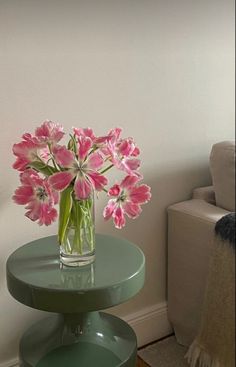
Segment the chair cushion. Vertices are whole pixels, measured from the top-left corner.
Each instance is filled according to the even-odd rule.
[[[216,200],[216,205],[229,211],[235,211],[235,141],[225,141],[213,145],[210,156],[210,167]]]

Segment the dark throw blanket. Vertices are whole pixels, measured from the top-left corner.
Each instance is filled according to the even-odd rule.
[[[216,223],[215,230],[216,235],[220,236],[223,241],[229,241],[229,242],[233,247],[235,250],[235,212],[229,214],[224,216]]]

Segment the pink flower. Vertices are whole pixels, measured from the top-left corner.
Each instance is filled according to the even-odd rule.
[[[22,136],[23,140],[19,143],[13,145],[13,152],[14,154],[17,158],[12,167],[20,171],[24,171],[27,167],[28,164],[38,159],[39,156],[42,160],[44,158],[46,154],[45,149],[46,149],[46,145],[45,144],[40,142],[37,138],[28,133],[27,133]]]
[[[116,168],[120,169],[120,170],[125,172],[129,175],[133,175],[140,178],[142,177],[138,171],[138,170],[140,166],[140,160],[135,158],[123,157],[122,157],[117,156],[112,158],[112,162]]]
[[[134,175],[138,177],[142,177],[137,170],[139,169],[140,165],[140,160],[136,158],[140,153],[139,149],[135,144],[132,138],[123,139],[119,138],[122,131],[119,127],[110,131],[108,135],[110,135],[111,139],[107,141],[106,146],[101,150],[108,158],[116,168],[125,172],[129,175]]]
[[[90,196],[92,189],[99,191],[101,191],[107,183],[107,179],[96,171],[101,168],[103,164],[103,157],[97,152],[88,155],[92,146],[92,142],[90,138],[82,135],[79,139],[78,148],[78,160],[75,155],[75,154],[64,146],[57,146],[53,151],[56,161],[61,167],[67,169],[64,171],[56,173],[49,178],[49,182],[55,190],[61,191],[68,187],[73,180],[75,179],[74,187],[75,195],[78,200],[86,199]]]
[[[33,221],[38,221],[38,225],[49,225],[56,220],[57,216],[57,211],[53,206],[58,203],[58,193],[51,188],[47,179],[43,179],[39,176],[37,172],[32,169],[28,169],[21,173],[20,178],[22,185],[16,189],[14,194],[13,199],[16,203],[22,205],[27,205],[24,207],[28,210],[25,215]]]
[[[126,176],[120,184],[113,185],[108,192],[110,199],[103,213],[105,219],[113,218],[116,228],[124,228],[126,221],[126,215],[130,218],[136,218],[141,212],[141,206],[150,200],[151,195],[149,186],[137,183],[143,178],[139,172],[140,161],[137,157],[141,153],[132,138],[121,138],[122,128],[111,129],[106,136],[96,136],[91,128],[73,128],[67,147],[58,144],[64,135],[62,126],[47,119],[35,131],[35,136],[27,133],[22,136],[22,142],[13,145],[13,152],[16,157],[13,167],[21,172],[20,177],[21,184],[15,191],[13,200],[20,205],[24,205],[27,210],[25,215],[40,224],[50,225],[57,218],[57,212],[54,206],[59,200],[59,192],[64,190],[69,186],[69,192],[73,191],[73,200],[85,200],[90,197],[93,190],[102,191],[108,182],[104,174],[114,166],[120,170],[125,172]],[[47,176],[43,179],[40,175]]]
[[[105,138],[107,139],[103,141],[106,143],[101,146],[101,150],[104,155],[109,158],[110,156],[110,159],[115,148],[116,144],[119,139],[122,129],[120,128],[115,128],[110,130]]]
[[[96,138],[92,129],[90,128],[73,128],[74,133],[76,137],[82,137],[80,136],[89,137],[93,143],[96,139]]]
[[[106,220],[109,220],[112,216],[116,228],[120,228],[124,227],[126,222],[125,218],[125,214],[130,218],[135,219],[141,212],[141,206],[149,201],[151,197],[150,187],[144,184],[140,185],[137,185],[139,178],[135,176],[131,176],[129,175],[124,178],[120,185],[116,184],[109,190],[108,195],[114,197],[113,199],[110,199],[107,205],[104,210],[103,215]]]
[[[102,145],[113,138],[113,133],[111,133],[115,130],[111,130],[106,136],[96,137],[94,134],[93,130],[90,128],[74,128],[73,130],[75,135],[78,139],[78,140],[82,138],[80,137],[86,137],[91,139],[92,145],[98,146],[101,148]]]
[[[35,134],[39,141],[49,144],[54,145],[60,141],[64,135],[63,128],[60,124],[52,122],[53,121],[46,120],[46,121],[42,123],[42,125],[35,130]]]
[[[138,146],[137,148],[136,146],[133,139],[132,138],[128,138],[126,139],[122,139],[117,145],[117,149],[120,155],[124,157],[133,156],[137,157],[140,153]]]

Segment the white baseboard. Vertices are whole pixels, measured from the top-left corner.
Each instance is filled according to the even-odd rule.
[[[122,318],[134,329],[137,336],[138,342],[138,347],[140,347],[164,337],[172,333],[172,329],[167,316],[167,306],[166,302],[150,306],[145,308],[139,311]],[[18,359],[13,359],[3,363],[0,363],[0,367],[18,367],[19,363]]]
[[[123,319],[130,324],[130,325],[134,330],[137,336],[138,342],[138,347],[141,347],[152,342],[171,334],[173,330],[168,320],[167,313],[167,302],[162,302],[164,303],[159,303],[141,310],[125,317]]]

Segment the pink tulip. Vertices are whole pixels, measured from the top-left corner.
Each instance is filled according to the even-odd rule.
[[[137,157],[141,153],[132,138],[121,139],[122,128],[111,129],[106,135],[97,137],[91,128],[74,128],[73,133],[67,147],[57,144],[64,136],[62,125],[47,120],[42,123],[40,127],[36,128],[34,136],[28,133],[24,134],[21,142],[13,145],[13,152],[16,157],[13,167],[21,172],[20,176],[21,186],[17,188],[13,197],[14,201],[27,209],[26,216],[40,224],[50,225],[56,218],[57,212],[54,206],[58,202],[59,196],[58,191],[62,191],[70,185],[73,189],[73,198],[84,200],[90,197],[93,190],[102,191],[109,181],[103,174],[113,166],[127,174],[120,184],[113,185],[108,192],[110,199],[103,213],[105,219],[113,218],[116,228],[124,228],[126,221],[125,215],[131,218],[136,218],[141,212],[141,206],[150,200],[151,195],[149,186],[137,183],[143,178],[139,172],[140,161]],[[36,171],[50,175],[49,178],[42,179]]]
[[[122,129],[120,128],[114,128],[109,131],[106,137],[105,144],[102,144],[100,148],[102,153],[103,153],[106,158],[111,158],[115,149],[116,144],[119,139]]]
[[[52,122],[53,121],[46,120],[46,121],[42,123],[42,125],[35,130],[35,134],[39,141],[49,144],[54,145],[60,141],[64,135],[63,128],[60,124]]]
[[[80,136],[89,137],[93,143],[96,139],[96,138],[92,129],[90,128],[73,128],[74,133],[76,137],[82,137]]]
[[[47,151],[46,153],[47,148],[45,144],[40,142],[36,137],[34,137],[30,134],[27,133],[22,136],[23,140],[19,143],[13,145],[13,152],[14,154],[17,158],[13,165],[13,168],[16,169],[20,171],[24,171],[27,167],[28,164],[38,159],[39,156],[42,160],[47,157]]]
[[[59,146],[55,147],[54,151],[55,160],[60,166],[66,170],[56,173],[49,177],[49,182],[55,190],[61,191],[68,187],[75,178],[74,189],[76,198],[79,200],[87,199],[90,195],[93,189],[101,191],[107,183],[107,179],[97,171],[103,166],[103,158],[97,151],[89,155],[90,150],[92,146],[92,140],[88,137],[84,136],[80,136],[78,144],[78,160],[73,151],[68,150],[65,146]]]
[[[107,156],[114,166],[120,170],[125,172],[129,175],[134,175],[138,177],[142,177],[141,176],[138,171],[140,164],[140,160],[136,158],[140,153],[139,149],[135,144],[132,138],[125,139],[121,139],[120,136],[122,129],[116,128],[109,132],[112,138],[108,140],[105,146],[102,151],[105,156]]]
[[[93,130],[90,128],[74,128],[73,130],[75,135],[77,139],[80,139],[82,137],[87,137],[91,139],[93,145],[94,145],[100,148],[108,141],[112,139],[115,133],[115,130],[119,130],[117,129],[111,130],[106,136],[96,137],[94,134]]]
[[[139,178],[135,176],[131,176],[129,175],[124,178],[120,185],[116,184],[108,191],[108,195],[115,198],[109,200],[107,205],[104,210],[103,215],[106,220],[113,218],[114,222],[116,228],[120,228],[124,227],[126,222],[125,218],[125,214],[130,218],[135,219],[141,212],[141,206],[149,201],[151,197],[150,188],[149,186],[143,184],[141,185],[137,185]]]
[[[37,172],[32,169],[28,169],[21,173],[20,178],[22,185],[16,189],[14,194],[13,199],[16,203],[22,205],[26,205],[25,208],[27,209],[26,216],[33,221],[38,221],[38,225],[49,225],[56,220],[57,216],[57,211],[53,206],[58,203],[58,193],[53,190],[50,186],[47,179],[43,179],[39,176]]]
[[[134,142],[132,138],[127,138],[129,139],[122,139],[117,145],[117,149],[120,155],[125,157],[132,156],[137,156],[139,153],[139,149],[136,147]]]

